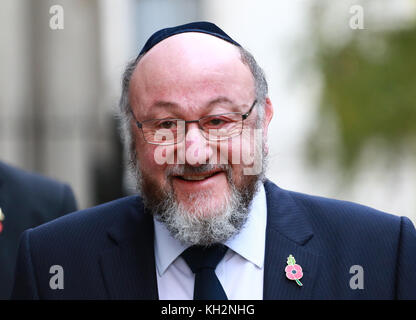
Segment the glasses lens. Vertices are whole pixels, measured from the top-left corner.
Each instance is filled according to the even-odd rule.
[[[237,136],[241,134],[242,128],[243,123],[242,118],[240,113],[227,113],[229,114],[214,115],[202,118],[200,121],[200,124],[204,131],[204,136],[209,140],[215,141],[228,139],[232,137]]]
[[[185,121],[180,119],[156,119],[143,122],[142,125],[142,130],[145,140],[149,143],[153,144],[166,145],[175,144],[183,141],[185,134]],[[203,134],[206,139],[213,141],[224,140],[240,135],[242,131],[243,123],[242,117],[240,113],[229,113],[225,114],[208,116],[200,119],[199,123],[203,130]]]
[[[177,119],[160,119],[147,121],[142,124],[142,129],[145,140],[150,143],[155,144],[165,145],[174,144],[181,140],[184,133],[184,121]]]

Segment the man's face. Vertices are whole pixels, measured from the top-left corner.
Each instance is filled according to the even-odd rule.
[[[236,47],[222,40],[205,34],[195,33],[184,33],[166,39],[155,46],[140,61],[131,79],[129,97],[132,110],[139,122],[154,119],[173,118],[187,120],[196,120],[208,115],[222,114],[230,112],[247,113],[255,99],[254,79],[248,67],[241,61],[240,54]],[[197,123],[186,124],[186,135],[183,141],[171,146],[160,146],[147,143],[139,129],[135,125],[133,131],[138,164],[142,179],[142,195],[155,205],[167,194],[173,195],[175,201],[191,215],[202,216],[220,215],[231,196],[233,186],[238,189],[243,189],[248,185],[256,184],[257,176],[245,175],[243,171],[244,167],[252,167],[254,159],[242,158],[244,154],[253,156],[255,147],[250,135],[241,135],[221,142],[209,141],[202,135]],[[244,130],[256,129],[257,113],[257,105],[244,123]],[[271,106],[266,107],[266,128],[271,116]],[[166,159],[174,159],[175,164],[161,163],[160,156]],[[181,158],[183,164],[178,164]]]

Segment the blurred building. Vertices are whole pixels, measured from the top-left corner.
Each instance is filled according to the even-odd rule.
[[[397,214],[408,216],[416,221],[416,167],[414,159],[409,154],[392,172],[386,172],[374,162],[368,163],[364,157],[356,180],[349,186],[344,186],[342,178],[330,160],[319,168],[311,167],[306,159],[305,149],[309,132],[316,122],[320,87],[319,73],[311,74],[299,68],[299,62],[310,46],[308,35],[313,17],[309,14],[312,1],[190,0],[55,0],[1,0],[0,8],[0,160],[68,182],[73,186],[81,208],[113,199],[131,191],[123,169],[123,155],[114,116],[119,96],[121,75],[126,62],[135,57],[147,38],[157,29],[196,20],[209,20],[220,26],[253,54],[264,69],[268,78],[275,115],[270,127],[270,156],[268,176],[282,187],[303,192],[355,201]],[[60,5],[64,10],[64,29],[55,31],[50,28],[50,7]],[[348,23],[348,12],[339,16],[339,8],[333,10],[335,19],[329,19],[329,29],[337,21]]]
[[[158,28],[197,19],[199,11],[199,1],[152,1],[42,0],[5,0],[0,3],[0,71],[0,159],[25,169],[41,173],[71,184],[82,208],[120,197],[130,191],[128,181],[124,183],[123,156],[115,115],[120,91],[121,75],[128,60],[134,57],[148,36]],[[51,8],[58,5],[63,9],[63,29],[52,29],[50,23],[56,14]]]
[[[0,137],[1,159],[15,165],[47,175],[70,183],[74,188],[79,202],[84,206],[92,204],[94,165],[92,161],[103,143],[109,145],[111,134],[103,129],[110,123],[100,99],[101,84],[99,34],[98,5],[97,1],[67,1],[57,2],[64,7],[64,30],[54,30],[50,29],[50,8],[57,1],[47,1],[7,0],[0,3],[1,55],[1,71],[0,76],[1,100]]]

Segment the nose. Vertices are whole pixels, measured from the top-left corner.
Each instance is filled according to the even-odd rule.
[[[209,162],[209,160],[213,153],[213,151],[207,139],[203,136],[203,132],[196,123],[189,123],[185,137],[185,160],[187,164],[192,165],[196,165],[205,164]]]

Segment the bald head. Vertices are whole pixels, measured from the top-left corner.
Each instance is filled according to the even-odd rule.
[[[206,60],[213,56],[219,56],[216,58],[221,58],[225,60],[239,58],[239,54],[238,47],[219,38],[204,33],[194,32],[186,32],[188,33],[183,33],[172,36],[160,42],[144,55],[141,61],[144,62],[152,58],[158,57],[174,59],[189,60],[192,62],[199,59]]]
[[[254,80],[249,68],[241,59],[241,54],[236,46],[216,37],[202,33],[190,32],[172,36],[162,41],[155,46],[141,58],[132,76],[129,93],[132,109],[141,108],[137,111],[143,116],[141,120],[153,115],[158,110],[153,107],[160,102],[175,104],[183,108],[188,112],[196,111],[197,107],[205,106],[211,101],[224,96],[232,103],[236,105],[244,105],[254,100],[255,94]]]

